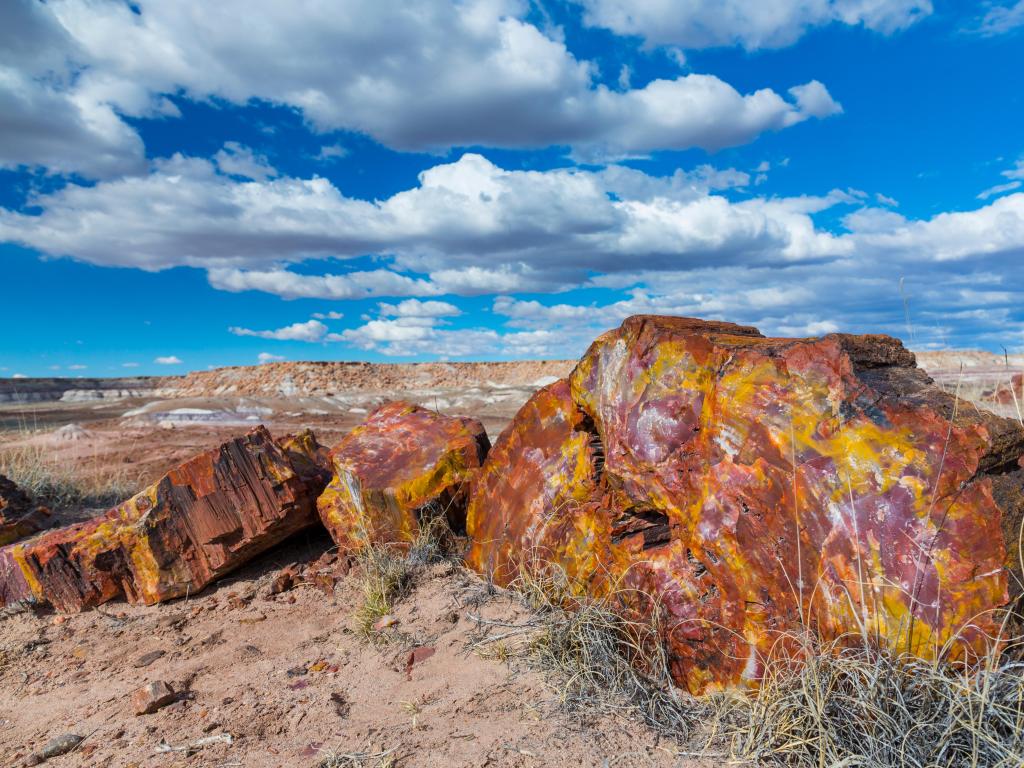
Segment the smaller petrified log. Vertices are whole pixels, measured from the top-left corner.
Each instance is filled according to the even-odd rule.
[[[460,417],[449,417],[405,402],[392,402],[381,407],[347,435],[331,450],[335,474],[317,504],[321,519],[342,551],[355,551],[371,543],[411,543],[419,535],[421,518],[445,514],[453,530],[463,530],[465,523],[465,508],[468,483],[483,461],[490,446],[485,430],[478,420]]]
[[[0,546],[4,546],[42,530],[49,524],[50,511],[45,507],[34,504],[28,494],[6,477],[0,474]]]
[[[0,550],[0,599],[5,604],[32,599],[48,602],[61,611],[80,611],[124,594],[130,602],[150,604],[196,592],[285,538],[315,522],[315,500],[324,486],[323,469],[316,469],[320,447],[310,433],[286,439],[282,448],[262,425],[220,447],[195,456],[140,493],[95,519],[43,534]]]

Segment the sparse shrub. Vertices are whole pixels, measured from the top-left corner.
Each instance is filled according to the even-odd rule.
[[[967,665],[925,660],[887,647],[868,635],[847,636],[824,644],[809,631],[780,638],[778,656],[765,660],[765,674],[757,688],[733,690],[697,699],[673,686],[667,657],[659,637],[658,607],[651,597],[613,590],[603,598],[582,597],[556,568],[548,565],[522,574],[512,586],[535,615],[521,625],[527,639],[517,654],[548,674],[563,710],[585,722],[587,713],[616,713],[644,723],[680,743],[699,737],[706,753],[752,765],[775,765],[793,768],[1009,768],[1024,765],[1024,665],[1015,642],[994,643],[992,653]],[[630,618],[639,598],[651,600],[645,619]]]
[[[360,635],[367,639],[374,639],[375,635],[374,624],[383,617],[391,613],[395,602],[409,592],[413,584],[415,567],[403,553],[391,548],[379,546],[365,547],[359,556],[361,568],[360,580],[361,600],[354,613],[356,628]]]
[[[328,752],[326,756],[317,764],[317,768],[397,768],[397,759],[394,755],[395,748],[387,750],[378,752],[370,750],[347,753]]]
[[[421,514],[418,536],[409,547],[406,557],[409,562],[416,567],[429,565],[451,559],[456,556],[458,547],[458,539],[451,529],[444,510],[440,508]]]
[[[673,686],[668,657],[660,638],[659,625],[662,612],[654,600],[633,590],[613,589],[601,597],[583,597],[560,569],[549,565],[541,569],[523,569],[511,586],[535,615],[534,626],[523,652],[530,664],[546,673],[557,692],[559,706],[571,716],[585,720],[586,713],[619,714],[644,723],[662,734],[682,742],[689,737],[695,724],[709,715],[709,706]],[[625,606],[649,603],[649,608],[641,617]]]

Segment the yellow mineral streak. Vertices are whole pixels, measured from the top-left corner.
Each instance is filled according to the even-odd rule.
[[[21,571],[27,585],[36,599],[43,599],[44,597],[42,586],[36,578],[33,570],[26,561],[26,549],[24,544],[18,544],[11,548],[13,559]]]

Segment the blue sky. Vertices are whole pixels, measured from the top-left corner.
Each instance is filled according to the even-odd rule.
[[[149,374],[282,359],[428,360],[576,357],[596,334],[636,312],[674,313],[752,323],[771,334],[814,335],[836,331],[893,333],[917,349],[959,347],[1024,351],[1024,103],[1018,77],[1024,69],[1024,0],[973,3],[938,0],[422,0],[418,2],[203,0],[14,0],[0,5],[0,246],[8,327],[0,338],[0,376]]]

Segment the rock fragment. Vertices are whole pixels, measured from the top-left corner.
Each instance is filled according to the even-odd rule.
[[[372,626],[373,630],[377,632],[381,632],[398,624],[399,620],[395,615],[387,614],[376,620]]]
[[[468,483],[479,468],[490,446],[483,426],[474,419],[446,416],[403,401],[383,405],[330,450],[335,474],[317,503],[321,519],[342,552],[355,552],[372,543],[408,544],[416,540],[424,521],[444,516],[453,530],[464,529]]]
[[[664,619],[662,632],[675,680],[695,694],[760,678],[767,657],[794,642],[793,634],[809,626],[824,638],[867,635],[930,659],[945,648],[953,658],[984,652],[999,630],[999,612],[1019,591],[1018,535],[1024,515],[1024,431],[1017,423],[980,411],[935,388],[897,339],[834,334],[818,339],[768,339],[752,328],[686,319],[639,316],[597,339],[569,377],[540,391],[526,404],[498,440],[477,478],[468,511],[469,565],[505,585],[521,574],[563,578],[574,592],[598,596],[611,594],[632,613],[647,614],[657,602]]]
[[[155,650],[142,655],[135,660],[134,665],[137,668],[143,668],[150,665],[165,655],[164,650]]]
[[[348,574],[351,566],[351,557],[339,557],[335,552],[327,552],[307,567],[304,576],[306,582],[328,596],[333,595],[336,584]]]
[[[138,689],[132,694],[131,701],[133,712],[138,716],[154,713],[160,709],[173,703],[177,700],[177,696],[172,688],[166,683],[162,681],[154,681]]]
[[[269,595],[277,595],[293,589],[300,581],[300,577],[298,570],[295,566],[288,566],[283,569],[275,576],[270,585],[269,590]]]
[[[85,737],[72,733],[67,733],[50,739],[41,749],[29,755],[24,761],[24,765],[29,766],[39,765],[54,757],[60,756],[73,751],[83,742]]]
[[[415,646],[407,655],[405,669],[407,679],[411,681],[413,668],[435,655],[436,649],[431,646]]]
[[[0,475],[0,546],[4,546],[18,540],[36,533],[49,525],[51,517],[49,510],[45,507],[34,504],[28,494],[7,477]]]

